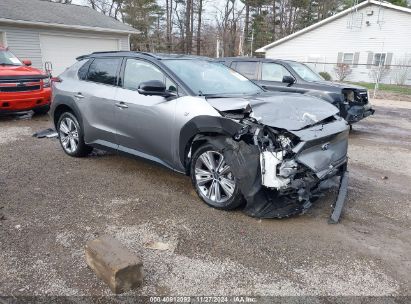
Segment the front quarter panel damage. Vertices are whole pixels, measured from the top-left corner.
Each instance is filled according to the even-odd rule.
[[[325,109],[316,104],[311,110],[304,104],[299,101],[285,105],[284,100],[277,102],[268,101],[252,102],[248,105],[242,99],[234,105],[229,103],[229,97],[212,102],[213,106],[222,116],[199,116],[186,123],[180,134],[180,155],[188,155],[182,162],[187,166],[190,162],[191,149],[206,141],[210,142],[222,152],[236,179],[239,188],[246,202],[244,212],[251,216],[261,218],[282,218],[302,213],[307,210],[315,199],[323,195],[324,191],[340,185],[347,168],[348,124],[336,115],[337,109],[326,103]],[[285,109],[290,110],[287,117],[293,117],[284,121],[283,113]],[[344,203],[344,199],[339,199],[340,205]],[[317,118],[304,117],[309,114]],[[325,103],[315,100],[315,103]]]
[[[275,130],[257,123],[243,120],[242,123],[249,127],[239,129],[238,133],[231,136],[224,135],[205,138],[223,152],[226,162],[231,168],[246,203],[244,212],[251,216],[261,218],[282,218],[302,213],[310,207],[313,199],[322,196],[323,192],[331,188],[340,186],[341,176],[346,172],[348,128],[345,122],[338,119],[323,126],[315,126],[291,133],[283,130]],[[286,140],[286,136],[294,136],[293,140]],[[328,149],[323,149],[325,144]]]

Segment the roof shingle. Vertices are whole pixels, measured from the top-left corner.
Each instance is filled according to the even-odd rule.
[[[77,27],[83,27],[104,29],[128,32],[138,32],[135,29],[112,18],[98,12],[89,7],[77,5],[73,5],[56,3],[44,0],[0,0],[0,19],[6,19],[16,21],[23,21],[37,23],[43,23]]]

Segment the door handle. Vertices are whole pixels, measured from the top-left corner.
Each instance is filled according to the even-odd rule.
[[[124,108],[122,109],[128,108],[128,105],[123,102],[118,102],[120,103],[115,103],[115,107],[116,106],[119,108]]]
[[[75,95],[73,96],[79,99],[81,99],[85,98],[84,94],[83,96],[82,93],[78,92],[80,93],[78,93]]]

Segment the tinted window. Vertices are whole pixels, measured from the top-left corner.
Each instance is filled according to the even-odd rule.
[[[89,68],[87,79],[89,81],[106,84],[111,85],[116,85],[117,75],[117,71],[120,64],[121,60],[120,58],[105,58],[103,59],[94,59]]]
[[[93,60],[88,60],[88,61],[84,63],[78,71],[78,75],[79,79],[84,80],[87,78],[87,74],[91,63],[92,61]]]
[[[253,79],[255,79],[257,66],[257,62],[234,62],[232,66],[233,68],[234,69],[248,78]]]
[[[137,90],[140,84],[147,81],[153,80],[157,80],[165,83],[167,90],[176,91],[176,85],[169,79],[164,75],[164,73],[151,63],[142,60],[134,59],[128,59],[126,65],[124,75],[124,88],[126,89]]]
[[[315,81],[320,81],[324,80],[321,76],[312,70],[307,66],[301,63],[297,62],[290,62],[292,61],[288,62],[288,63],[293,70],[302,78],[306,81],[310,82]]]
[[[283,77],[286,76],[291,76],[290,72],[284,67],[282,65],[274,63],[262,63],[262,75],[261,79],[264,81],[273,81],[282,82]]]

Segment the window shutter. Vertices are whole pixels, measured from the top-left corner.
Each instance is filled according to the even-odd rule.
[[[368,52],[367,63],[367,69],[370,69],[372,67],[373,63],[374,53],[372,52]]]
[[[341,52],[338,53],[337,61],[338,65],[340,63],[342,63],[343,57],[343,53]]]
[[[385,66],[388,66],[389,69],[392,62],[393,54],[393,53],[387,53],[385,62]]]
[[[360,53],[359,52],[355,52],[354,57],[353,63],[353,67],[358,67],[359,57]]]

